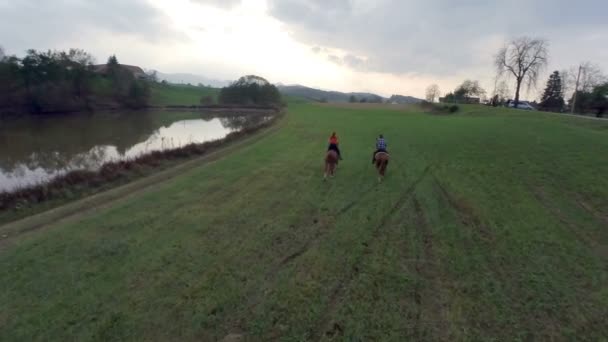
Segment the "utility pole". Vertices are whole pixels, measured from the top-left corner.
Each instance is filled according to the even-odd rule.
[[[575,107],[576,105],[577,95],[579,84],[582,69],[582,65],[579,65],[578,75],[577,77],[574,94],[573,96],[573,100],[571,108],[571,114],[574,114]]]

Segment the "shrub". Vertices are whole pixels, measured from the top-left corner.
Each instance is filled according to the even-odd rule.
[[[449,107],[449,111],[450,113],[454,113],[458,111],[459,109],[460,108],[456,105],[453,105]]]

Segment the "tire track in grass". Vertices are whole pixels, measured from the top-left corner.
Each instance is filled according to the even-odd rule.
[[[603,213],[599,210],[595,208],[590,204],[581,198],[583,197],[579,195],[575,195],[573,196],[578,199],[576,199],[577,204],[585,211],[592,216],[597,220],[604,223],[604,224],[608,225],[608,213]]]
[[[420,176],[406,189],[389,210],[381,219],[379,224],[375,226],[369,239],[363,242],[364,250],[355,260],[351,272],[346,273],[346,276],[339,280],[330,293],[328,303],[311,331],[309,335],[311,340],[321,341],[324,335],[330,337],[337,334],[342,327],[338,324],[329,319],[335,314],[339,301],[342,297],[345,290],[358,275],[364,258],[369,252],[368,250],[375,240],[379,238],[381,229],[387,224],[394,214],[404,207],[414,193],[418,186],[430,172],[431,166],[429,165],[424,170]]]
[[[417,340],[423,340],[430,336],[426,336],[419,330],[420,326],[428,327],[432,328],[431,334],[433,340],[448,340],[447,333],[439,333],[446,328],[447,322],[447,315],[442,307],[447,307],[442,292],[443,287],[433,244],[434,237],[430,230],[428,221],[421,204],[416,196],[413,201],[416,218],[415,222],[417,234],[422,240],[422,252],[416,250],[415,265],[415,269],[418,279],[414,287],[414,300],[416,304],[416,322],[414,328],[414,338]],[[428,308],[429,312],[427,315],[423,315],[423,310]],[[435,317],[432,321],[425,318],[424,316]],[[424,287],[423,285],[420,280],[425,280]]]
[[[303,244],[300,248],[285,256],[265,273],[262,285],[254,287],[244,295],[246,303],[244,306],[246,312],[252,313],[256,307],[260,304],[263,297],[267,290],[272,288],[272,284],[276,283],[276,278],[279,272],[316,245],[328,233],[333,225],[332,220],[346,213],[364,199],[377,185],[375,183],[355,197],[356,199],[336,211],[336,214],[327,216],[330,219],[322,220],[318,219],[332,193],[338,190],[336,186],[324,187],[327,191],[323,201],[319,203],[316,212],[316,217],[312,223],[318,227]],[[226,325],[230,327],[229,334],[238,331],[242,334],[246,330],[245,325],[242,321],[245,317],[241,317],[233,320]],[[316,180],[316,173],[312,173],[306,182],[306,187],[309,188],[308,184]],[[307,225],[299,228],[295,227],[292,229],[311,228]],[[309,168],[314,161],[307,164]]]
[[[448,202],[453,209],[457,212],[462,224],[465,226],[474,228],[483,242],[490,243],[495,242],[495,237],[492,231],[480,218],[475,212],[474,208],[463,198],[457,198],[452,192],[448,191],[444,184],[442,184],[434,175],[434,181],[441,192],[441,194]]]
[[[597,256],[601,258],[608,258],[608,247],[601,243],[601,239],[597,236],[589,236],[589,233],[585,231],[584,227],[581,227],[580,225],[573,222],[554,204],[549,200],[547,195],[542,187],[538,186],[535,187],[529,186],[531,192],[536,199],[549,213],[566,227],[575,237],[578,240],[584,245],[589,246],[592,252]]]
[[[269,269],[264,276],[262,286],[257,286],[251,289],[244,297],[247,304],[244,305],[246,312],[253,313],[254,309],[260,304],[263,297],[267,290],[272,288],[271,284],[276,283],[276,278],[280,271],[303,255],[317,244],[330,230],[333,225],[332,220],[348,212],[367,197],[377,186],[375,182],[358,194],[355,198],[340,209],[336,211],[334,215],[330,215],[328,220],[320,220],[316,218],[323,216],[321,214],[330,194],[338,189],[329,181],[330,186],[326,188],[329,192],[324,201],[320,203],[317,209],[317,213],[314,224],[319,226],[309,239],[305,241],[302,246],[283,258],[274,266]],[[235,317],[231,323],[226,324],[229,330],[225,333],[232,333],[235,331],[242,333],[246,330],[246,324],[242,321],[246,317]],[[423,171],[423,175],[406,191],[409,193],[413,192],[415,188],[422,180],[430,170],[430,165]],[[400,208],[397,204],[390,213],[384,220],[383,224],[384,226],[392,214]],[[311,175],[306,183],[308,184],[316,179],[315,174]],[[368,177],[367,174],[362,172],[361,175],[361,181]],[[399,205],[402,201],[397,202]],[[312,164],[312,160],[308,165]]]

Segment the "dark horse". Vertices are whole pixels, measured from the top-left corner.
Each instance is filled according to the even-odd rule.
[[[328,176],[334,177],[336,167],[338,160],[338,156],[337,152],[333,150],[329,150],[326,155],[325,160],[325,170],[324,177],[326,180]]]
[[[384,178],[389,160],[389,154],[386,152],[377,152],[375,156],[375,165],[379,173],[379,178],[377,179],[381,182]]]

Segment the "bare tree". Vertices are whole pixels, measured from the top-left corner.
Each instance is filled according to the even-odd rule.
[[[569,75],[567,78],[568,82],[567,86],[568,90],[572,90],[571,112],[574,113],[576,106],[578,92],[591,93],[595,87],[607,82],[608,78],[603,73],[598,65],[587,61],[580,64],[578,68],[574,67],[570,68]]]
[[[84,67],[88,67],[92,66],[95,62],[95,58],[92,55],[81,49],[70,49],[68,52],[63,54],[64,58],[65,58],[73,62],[81,65]]]
[[[146,72],[147,79],[152,82],[154,83],[158,83],[158,72],[155,70],[150,70]],[[200,87],[200,82],[199,85]]]
[[[510,91],[507,83],[504,79],[498,83],[496,87],[495,94],[493,95],[498,95],[499,100],[502,102],[506,101],[508,99]]]
[[[427,101],[432,103],[441,96],[440,89],[438,85],[437,84],[433,84],[426,88],[426,99]]]
[[[569,68],[571,69],[564,69],[560,71],[560,73],[562,80],[562,89],[565,98],[570,98],[572,94],[571,94],[574,90],[576,82],[577,74],[578,71],[573,68]]]
[[[514,105],[518,106],[521,87],[524,80],[528,88],[536,85],[540,73],[546,66],[548,62],[548,42],[542,39],[525,37],[520,37],[512,41],[502,48],[495,57],[495,65],[499,75],[506,73],[515,77],[516,83],[516,90],[515,94]]]
[[[585,62],[580,64],[580,72],[579,86],[577,90],[585,92],[591,92],[594,87],[606,82],[606,77],[598,65],[590,62]]]

